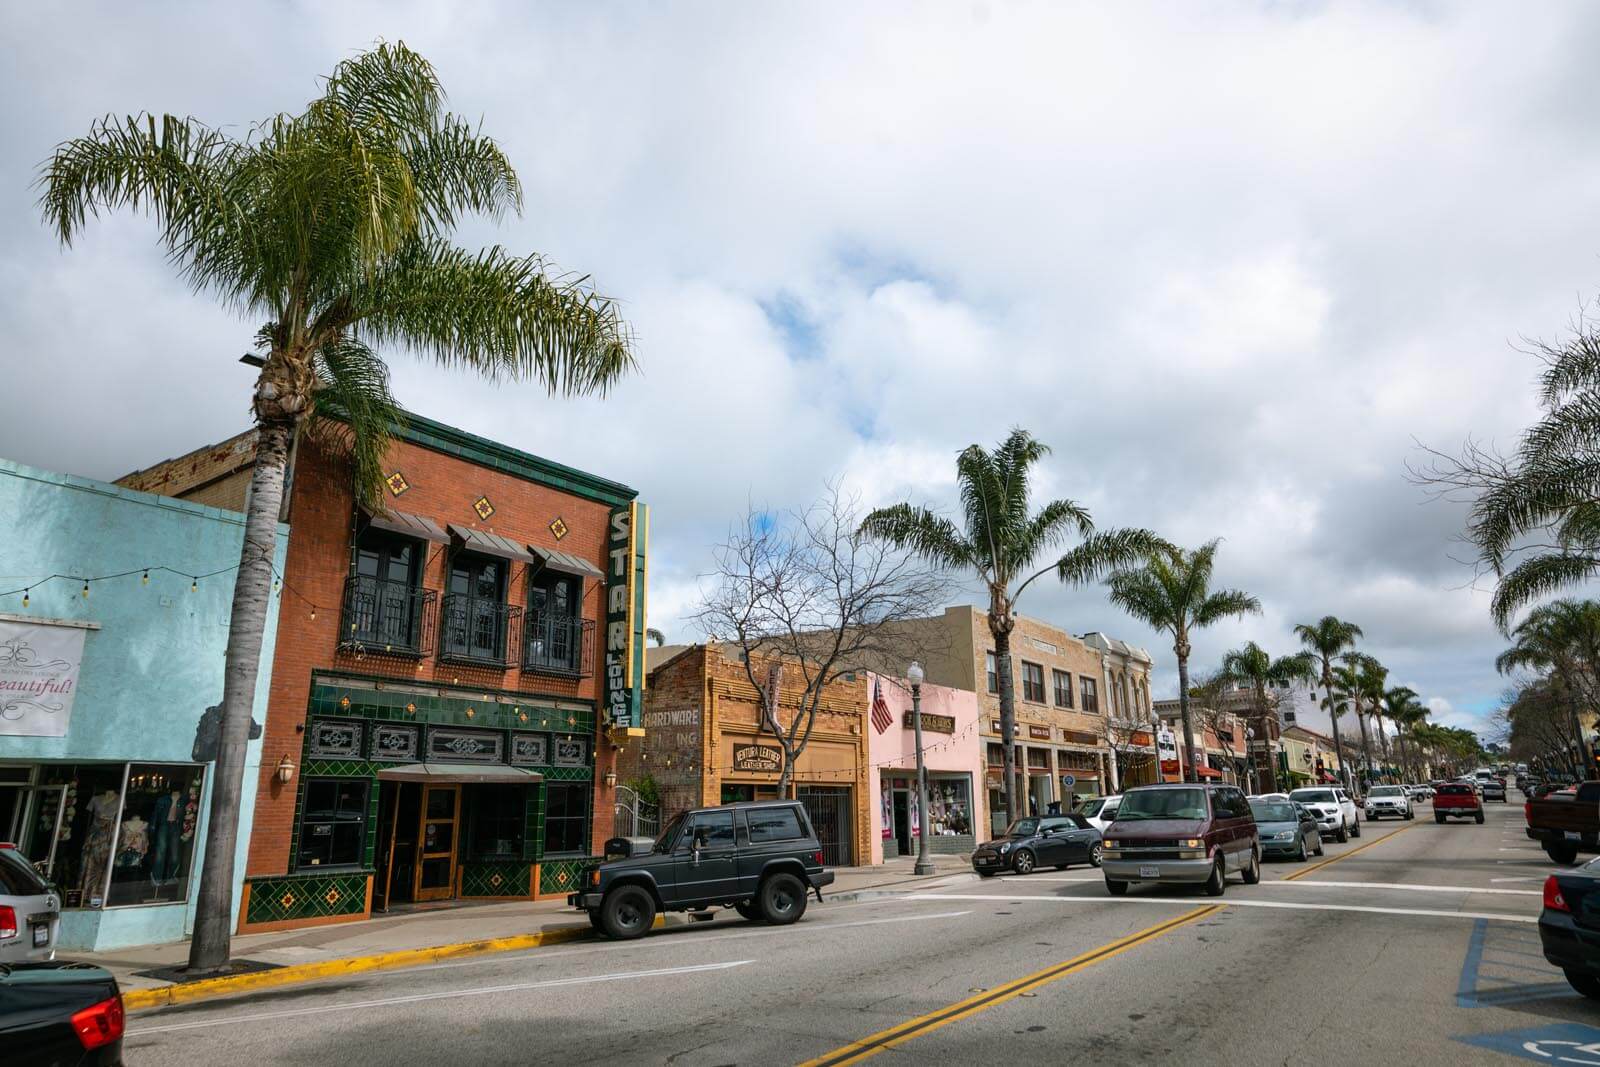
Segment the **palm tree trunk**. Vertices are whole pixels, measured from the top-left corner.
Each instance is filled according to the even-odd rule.
[[[231,949],[232,898],[241,790],[264,630],[270,605],[277,530],[283,496],[287,458],[294,431],[292,423],[266,423],[259,427],[249,501],[231,612],[218,750],[216,756],[189,965],[190,973],[214,971],[227,964]]]
[[[1195,769],[1195,753],[1193,727],[1190,708],[1189,678],[1186,654],[1178,651],[1181,646],[1175,646],[1177,656],[1179,679],[1179,695],[1180,713],[1184,737],[1184,757],[1183,776],[1185,781],[1190,782],[1198,781]],[[1159,769],[1159,744],[1158,746],[1158,771]]]
[[[1360,729],[1362,741],[1362,752],[1366,770],[1366,779],[1370,780],[1372,776],[1372,757],[1366,718],[1359,699],[1352,702]]]
[[[1004,798],[1008,823],[1024,814],[1017,807],[1018,769],[1015,758],[1015,704],[1009,647],[1009,632],[1004,630],[991,618],[991,629],[995,642],[997,679],[999,688],[1000,722],[1003,752]]]
[[[1414,771],[1407,750],[1404,731],[1398,722],[1396,740],[1400,749],[1401,763],[1405,778],[1415,781]]]
[[[1325,658],[1323,664],[1322,684],[1327,694],[1329,707],[1329,714],[1336,755],[1339,762],[1340,775],[1347,791],[1351,789],[1348,770],[1343,754],[1338,725],[1337,705],[1334,699],[1331,666]]]

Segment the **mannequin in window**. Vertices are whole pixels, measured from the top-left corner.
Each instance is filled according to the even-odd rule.
[[[82,870],[79,885],[83,906],[95,906],[103,888],[115,829],[115,819],[120,805],[117,791],[108,788],[94,797],[87,806],[92,820],[83,845]]]
[[[181,790],[174,789],[156,800],[151,816],[150,833],[153,849],[150,866],[150,880],[157,885],[165,885],[175,880],[180,857],[180,841],[183,824],[184,805]]]
[[[136,870],[142,864],[149,849],[149,825],[139,814],[134,814],[123,822],[119,840],[115,866],[120,871]]]

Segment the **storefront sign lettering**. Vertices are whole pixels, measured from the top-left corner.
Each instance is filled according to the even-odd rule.
[[[608,534],[604,675],[605,716],[610,726],[641,727],[642,695],[644,684],[644,636],[646,605],[646,561],[648,530],[647,509],[637,501],[611,511]]]
[[[783,760],[782,750],[774,746],[753,744],[737,746],[733,749],[733,770],[775,773],[781,769]]]
[[[65,737],[69,725],[82,658],[86,630],[80,627],[58,626],[0,621],[0,735]]]
[[[1049,727],[1029,724],[1028,731],[1030,739],[1045,740],[1049,740],[1051,735]]]
[[[929,732],[948,734],[955,734],[955,717],[926,712],[921,712],[922,730]],[[913,730],[915,726],[913,712],[908,710],[903,713],[903,727],[908,730]]]

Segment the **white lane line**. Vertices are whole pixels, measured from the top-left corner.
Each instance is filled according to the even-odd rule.
[[[1262,885],[1309,886],[1344,888],[1357,888],[1433,892],[1448,892],[1470,894],[1542,895],[1542,890],[1499,889],[1444,885],[1370,882],[1349,882],[1306,880],[1298,880],[1293,882],[1263,881]]]
[[[1314,903],[1210,898],[1206,903],[1229,907],[1249,907],[1278,909],[1330,911],[1409,916],[1425,916],[1464,919],[1482,919],[1536,924],[1539,917],[1506,913],[1454,911]],[[1196,901],[1150,897],[1080,897],[999,895],[989,896],[946,894],[913,894],[907,900],[979,900],[991,903],[1014,903],[1031,902],[1137,904],[1194,907]]]
[[[1490,883],[1520,882],[1533,881],[1543,881],[1547,875],[1536,875],[1534,876],[1526,876],[1495,878],[1490,879]]]
[[[719,963],[544,980],[540,981],[432,992],[396,997],[231,1016],[128,1030],[126,1036],[132,1037],[156,1033],[177,1031],[369,1008],[408,1004],[442,999],[548,988],[681,975],[726,970],[750,964],[755,960],[740,960]]]

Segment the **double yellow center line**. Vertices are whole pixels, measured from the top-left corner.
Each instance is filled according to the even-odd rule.
[[[1212,905],[1199,908],[1107,944],[1071,959],[868,1036],[806,1062],[800,1067],[840,1067],[856,1063],[949,1024],[966,1018],[1103,961],[1218,911],[1220,906]]]
[[[1303,867],[1294,872],[1283,877],[1281,881],[1295,881],[1330,865],[1351,857],[1382,843],[1403,832],[1413,828],[1416,824],[1408,824],[1338,855],[1307,867]]]

